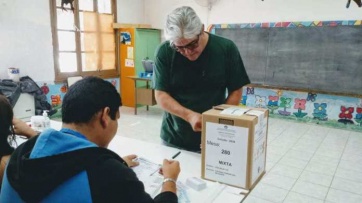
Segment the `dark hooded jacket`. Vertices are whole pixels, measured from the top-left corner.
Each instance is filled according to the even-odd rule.
[[[79,133],[69,129],[64,129],[57,131],[50,129],[20,145],[11,156],[5,173],[0,195],[0,202],[59,202],[63,203],[70,202],[125,202],[129,203],[134,202],[161,202],[168,203],[177,202],[177,196],[171,192],[164,192],[160,194],[153,199],[145,192],[143,183],[139,181],[135,174],[127,165],[123,159],[113,152],[105,148],[102,148],[87,140],[86,137]]]

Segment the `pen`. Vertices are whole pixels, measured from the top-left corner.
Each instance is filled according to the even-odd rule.
[[[173,154],[172,159],[174,159],[182,152],[181,151],[177,152],[174,156]]]
[[[178,155],[179,157],[179,154],[182,152],[180,151],[178,152],[174,155],[173,155],[171,159],[175,159]],[[162,166],[159,167],[159,168],[150,174],[150,176],[151,176],[157,172],[159,171]]]

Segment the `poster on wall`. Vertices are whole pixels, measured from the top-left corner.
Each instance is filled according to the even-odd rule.
[[[128,32],[121,32],[120,37],[120,42],[123,44],[127,45],[131,45],[131,34]]]
[[[134,67],[134,60],[132,59],[126,59],[125,62],[125,66],[128,67]]]
[[[134,51],[133,47],[127,47],[127,58],[129,59],[133,59],[133,52],[134,54],[133,49]]]

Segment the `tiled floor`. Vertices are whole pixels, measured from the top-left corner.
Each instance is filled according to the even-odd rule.
[[[267,160],[266,174],[243,202],[248,203],[269,203],[273,202],[296,203],[317,203],[321,202],[330,203],[338,202],[343,203],[362,203],[362,133],[318,126],[313,124],[305,124],[270,118],[269,122]],[[159,133],[162,115],[162,110],[157,107],[151,107],[147,112],[145,107],[138,108],[138,115],[134,115],[134,108],[121,107],[121,116],[119,123],[118,134],[154,143],[160,143]]]

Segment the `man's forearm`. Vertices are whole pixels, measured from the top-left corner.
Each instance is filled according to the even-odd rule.
[[[184,107],[180,104],[166,92],[157,90],[155,90],[155,97],[157,102],[160,106],[161,108],[170,113],[182,118],[187,121],[190,114],[194,112]]]
[[[242,93],[242,88],[238,89],[233,91],[234,92],[229,93],[227,98],[226,100],[226,104],[237,105],[239,105],[241,99]]]

